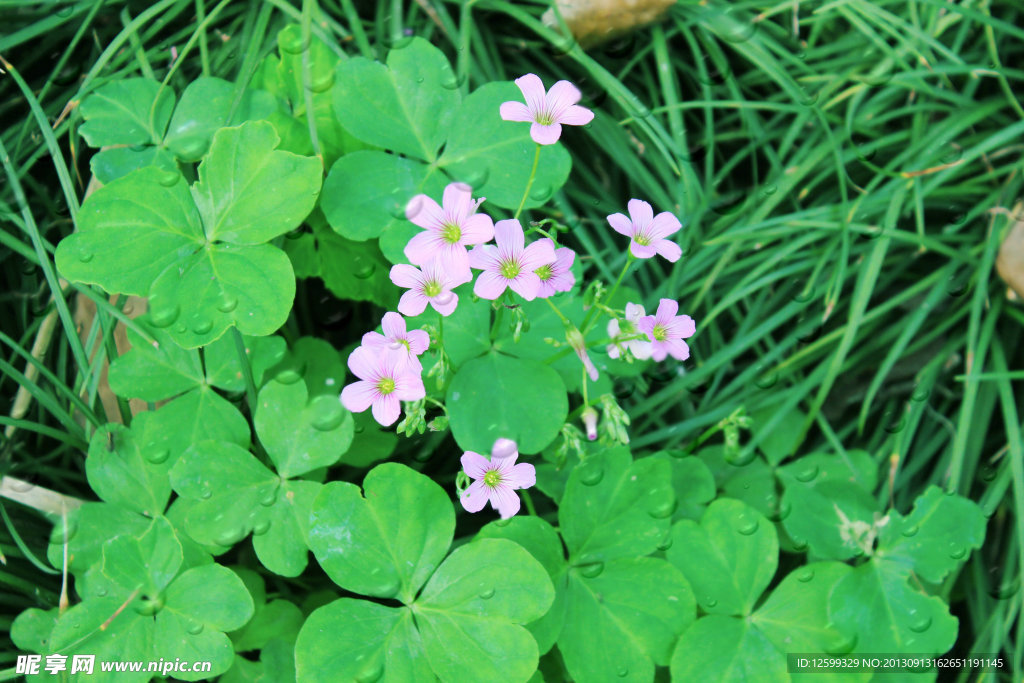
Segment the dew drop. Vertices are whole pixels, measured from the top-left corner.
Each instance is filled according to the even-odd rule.
[[[930,395],[930,389],[926,386],[922,385],[918,385],[915,389],[910,399],[916,402],[920,402],[924,401],[928,399]]]
[[[541,185],[534,188],[530,193],[530,198],[534,201],[543,202],[549,199],[553,193],[553,189],[549,186],[545,185]]]
[[[229,313],[235,310],[239,303],[238,298],[226,293],[223,293],[220,298],[217,305],[217,310],[223,313]]]
[[[181,178],[181,174],[176,171],[161,171],[158,180],[159,184],[165,187],[172,187],[177,184],[178,180]]]
[[[479,598],[484,600],[488,600],[495,595],[495,588],[489,588],[484,590],[479,594]]]
[[[209,500],[212,496],[212,491],[205,484],[200,492],[200,498],[204,500]]]
[[[383,666],[380,664],[375,664],[365,668],[356,675],[355,680],[358,683],[374,683],[382,677],[383,673]]]
[[[275,377],[275,380],[283,384],[293,384],[297,382],[301,379],[301,375],[297,370],[290,368],[280,371]]]
[[[912,525],[907,527],[902,530],[902,535],[906,537],[913,537],[918,533],[919,529],[918,525]]]
[[[595,578],[603,572],[604,566],[603,562],[598,561],[578,566],[579,571],[581,575],[587,578]]]
[[[766,367],[761,369],[755,380],[755,385],[762,389],[770,389],[776,385],[778,381],[778,373],[771,367]]]
[[[663,501],[651,508],[648,512],[649,516],[655,519],[664,519],[672,516],[676,509],[677,505],[677,500],[673,497],[673,498]]]
[[[970,268],[964,267],[956,271],[947,278],[946,289],[947,294],[953,297],[960,297],[967,293],[970,287],[970,283],[972,272]]]
[[[807,568],[803,568],[797,575],[797,580],[803,583],[810,582],[814,577],[814,570]]]
[[[672,545],[673,541],[671,533],[668,533],[657,546],[658,550],[663,551],[667,551]]]
[[[292,54],[301,54],[308,46],[308,42],[303,41],[303,36],[300,30],[282,31],[279,37],[279,46],[282,51]]]
[[[258,500],[259,504],[265,507],[271,507],[277,503],[278,489],[276,486],[262,494]]]
[[[192,329],[196,335],[204,335],[210,332],[213,326],[212,320],[204,318],[194,321]]]
[[[922,633],[928,630],[932,624],[932,619],[926,616],[912,622],[909,626],[910,630],[916,633]]]
[[[769,184],[762,187],[761,191],[762,195],[767,196],[774,195],[777,191],[777,186],[773,184]]]
[[[244,538],[247,533],[241,529],[235,529],[226,531],[218,535],[215,540],[218,545],[229,547],[233,546]]]
[[[146,453],[145,458],[148,462],[158,465],[166,462],[171,452],[167,449],[158,449],[160,450],[149,451]]]
[[[192,635],[198,635],[202,633],[204,629],[204,625],[200,622],[194,622],[187,627],[187,632]]]
[[[835,655],[850,653],[855,647],[857,640],[856,635],[847,637],[837,633],[834,637],[826,641],[824,649],[827,653]]]
[[[108,589],[104,586],[99,586],[95,592],[96,596],[101,597],[105,597],[108,593]]]
[[[814,480],[819,475],[819,469],[817,465],[809,465],[799,471],[796,475],[797,480],[804,483],[808,483]]]
[[[366,260],[362,258],[356,258],[353,270],[354,277],[365,280],[371,277],[376,270],[376,264],[371,261]]]
[[[180,322],[179,324],[175,326],[175,331],[180,334],[184,334],[187,330],[188,329],[184,322]]]
[[[580,480],[584,485],[591,486],[595,486],[603,479],[604,473],[603,467],[599,463],[592,461],[586,461],[579,466]]]
[[[455,90],[459,88],[465,80],[464,78],[460,79],[453,70],[446,70],[440,80],[441,86],[449,90]]]
[[[270,520],[264,520],[254,525],[252,532],[254,536],[259,536],[265,534],[269,531],[270,525]]]
[[[719,601],[710,596],[704,599],[704,604],[708,609],[712,609],[716,607]]]
[[[793,549],[797,552],[802,552],[808,549],[808,542],[805,540],[801,540],[793,539]]]
[[[615,672],[619,678],[626,678],[629,674],[629,669],[625,667],[621,667]]]
[[[161,307],[154,307],[151,311],[149,316],[152,324],[158,328],[166,328],[175,322],[180,314],[180,308],[175,305]]]
[[[94,254],[90,251],[83,250],[79,252],[78,256],[78,260],[83,263],[87,263],[91,262],[94,258]]]
[[[730,465],[737,467],[743,467],[753,462],[756,458],[756,451],[749,448],[745,450],[739,450],[735,452],[730,452],[726,454],[725,459]]]
[[[511,521],[511,518],[507,519],[500,519],[493,522],[494,525],[498,527],[505,527],[509,525]]]
[[[322,93],[327,91],[333,86],[335,78],[335,73],[333,69],[329,69],[315,75],[309,86],[309,90],[315,93]]]
[[[318,413],[311,422],[312,427],[319,431],[326,432],[336,430],[342,423],[345,416],[345,412],[339,402],[327,397],[322,397],[328,399],[317,402],[319,408]]]
[[[965,547],[959,545],[955,544],[951,544],[950,554],[950,558],[956,560],[962,559],[966,556],[967,552]]]
[[[380,586],[375,589],[371,594],[381,597],[388,598],[393,597],[398,594],[401,588],[401,583],[399,579],[394,577],[382,579]]]
[[[1021,584],[1019,575],[1008,581],[999,582],[991,586],[989,593],[992,597],[998,600],[1005,600],[1013,597],[1019,590]]]
[[[755,519],[741,519],[737,530],[740,534],[748,536],[753,534],[759,529],[759,522]]]
[[[463,178],[464,182],[475,190],[478,190],[486,184],[489,177],[489,168],[485,166],[473,169],[467,172]]]
[[[769,518],[775,522],[780,522],[786,519],[792,511],[792,505],[787,501],[782,501],[771,508]]]

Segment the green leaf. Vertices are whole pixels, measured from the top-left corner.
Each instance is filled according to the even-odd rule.
[[[746,681],[783,682],[789,681],[786,657],[778,651],[760,630],[743,620],[715,614],[711,614],[700,619],[684,633],[677,645],[670,664],[672,680],[709,680],[742,683]]]
[[[829,612],[837,627],[846,637],[846,646],[842,649],[860,653],[893,652],[943,654],[952,647],[957,637],[958,620],[950,614],[946,605],[939,597],[927,595],[911,587],[907,570],[891,562],[873,559],[857,567],[837,583],[830,597]]]
[[[430,681],[434,678],[423,652],[422,644],[410,609],[389,607],[361,600],[342,598],[315,610],[307,619],[296,641],[295,654],[297,679],[309,683],[332,683],[339,680],[376,681],[383,683],[403,683],[407,681]]]
[[[448,681],[490,681],[499,680],[526,681],[537,668],[538,656],[537,644],[527,630],[521,626],[542,616],[549,608],[554,596],[552,585],[543,567],[516,543],[502,539],[481,539],[456,549],[441,565],[428,582],[413,607],[428,662],[440,679]]]
[[[135,321],[152,336],[156,343],[148,342],[133,330],[128,328],[127,337],[132,349],[114,360],[109,369],[109,382],[114,393],[125,398],[136,398],[153,402],[167,399],[199,386],[203,381],[203,373],[198,353],[193,350],[186,350],[177,345],[166,331],[152,325],[148,313]]]
[[[290,232],[287,235],[282,247],[292,264],[293,269],[297,278],[305,278],[320,277],[321,271],[320,260],[316,248],[316,240],[313,234],[308,232],[303,232],[297,235]]]
[[[451,135],[438,164],[453,177],[472,186],[476,195],[486,196],[488,202],[504,208],[517,208],[529,180],[537,145],[529,136],[530,124],[504,121],[499,114],[500,105],[506,101],[522,101],[522,94],[512,82],[487,83],[467,97],[451,122]],[[542,205],[567,181],[572,159],[562,145],[542,145],[533,188],[525,203],[525,209]]]
[[[53,651],[49,648],[50,636],[59,617],[59,609],[55,608],[45,611],[39,608],[29,607],[15,617],[10,629],[10,639],[20,650],[39,653],[47,653]]]
[[[361,57],[352,58],[339,63],[333,94],[334,108],[345,128],[356,137],[369,144],[428,161],[434,161],[437,150],[451,129],[452,115],[460,100],[454,74],[444,54],[422,38],[414,37],[407,43],[388,52],[387,66]]]
[[[443,342],[445,351],[454,366],[459,367],[466,362],[487,352],[491,347],[490,332],[491,302],[483,299],[474,300],[472,282],[457,286],[453,291],[459,298],[457,306],[453,313],[444,318],[444,331]],[[419,315],[407,319],[408,328],[412,329],[426,324],[437,325],[437,313],[429,305],[426,310]],[[429,364],[424,359],[424,366],[430,368]]]
[[[225,335],[204,349],[204,360],[206,379],[212,385],[230,392],[241,392],[246,388],[235,340],[232,335]],[[267,375],[267,371],[282,360],[287,352],[287,345],[284,339],[278,336],[264,337],[243,336],[247,357],[253,373],[254,381],[257,387],[262,386]]]
[[[187,257],[176,267],[165,270],[153,283],[150,293],[150,302],[156,316],[159,309],[183,312],[168,330],[175,342],[186,348],[196,348],[216,341],[232,324],[246,335],[265,336],[273,333],[286,322],[295,296],[295,280],[289,259],[280,249],[268,244],[240,247],[225,243],[216,243]]]
[[[333,465],[351,444],[354,431],[351,414],[342,406],[336,396],[320,395],[309,399],[305,384],[301,380],[288,384],[272,380],[260,391],[254,421],[257,433],[281,477],[288,478],[301,475],[317,468]]]
[[[327,288],[339,298],[357,301],[371,301],[392,310],[397,304],[401,291],[390,281],[389,274],[391,264],[383,255],[374,241],[356,242],[342,237],[325,225],[314,223],[314,231],[317,241],[321,267],[321,275]]]
[[[243,652],[262,649],[271,639],[280,639],[293,644],[306,617],[296,604],[287,599],[276,599],[264,605],[257,603],[253,618],[240,629],[229,634],[237,652]]]
[[[102,545],[111,538],[120,536],[127,537],[141,536],[150,526],[150,520],[124,507],[108,503],[86,502],[68,514],[66,529],[63,520],[57,520],[49,541],[47,557],[52,566],[59,568],[64,567],[64,546],[67,545],[67,565],[69,572],[80,578],[87,570],[102,561]]]
[[[248,89],[241,93],[235,109],[236,85],[220,78],[200,76],[185,88],[175,109],[165,136],[165,144],[182,161],[193,162],[200,160],[208,149],[213,135],[222,127],[252,119],[264,119],[277,109],[277,104],[272,95],[264,91]]]
[[[314,500],[309,529],[309,546],[326,573],[340,586],[357,593],[378,597],[396,598],[407,604],[412,602],[417,592],[444,557],[453,537],[455,520],[452,504],[447,493],[429,478],[402,465],[386,463],[376,467],[368,473],[363,483],[364,498],[356,485],[339,482],[328,483]]]
[[[189,535],[202,544],[234,545],[250,533],[255,525],[265,520],[267,508],[277,503],[277,495],[281,480],[260,463],[247,451],[233,444],[204,440],[195,444],[183,453],[170,472],[171,485],[178,494],[195,502],[187,514],[186,524]]]
[[[539,362],[513,358],[495,352],[466,362],[452,378],[446,397],[451,429],[457,443],[463,450],[489,453],[494,441],[501,437],[510,438],[517,442],[520,453],[536,454],[557,437],[568,413],[568,402],[565,387],[557,372]]]
[[[932,485],[915,502],[913,511],[905,518],[894,511],[890,513],[890,524],[881,527],[876,558],[912,569],[923,580],[937,584],[967,561],[970,550],[980,548],[984,540],[986,521],[979,506],[973,501],[958,495],[951,495]]]
[[[290,577],[297,576],[306,568],[308,561],[307,537],[309,520],[313,502],[322,487],[320,483],[298,480],[283,482],[276,502],[269,510],[269,515],[253,526],[253,544],[257,555],[263,565],[278,575]]]
[[[140,536],[121,536],[112,538],[103,545],[103,574],[127,592],[139,589],[143,595],[156,598],[179,572],[183,558],[182,548],[169,521],[162,517],[156,517],[146,532]]]
[[[236,407],[207,385],[185,394],[154,411],[142,412],[135,416],[131,426],[145,457],[152,462],[164,459],[170,467],[188,447],[195,443],[210,440],[232,443],[244,448],[248,448],[250,437],[248,423]]]
[[[685,519],[675,524],[672,531],[672,543],[667,552],[667,559],[682,571],[692,586],[702,609],[714,614],[748,615],[775,573],[778,562],[779,544],[774,526],[754,509],[739,501],[720,497],[708,506],[699,524]]]
[[[838,582],[852,571],[849,565],[836,562],[820,562],[797,568],[784,578],[750,619],[752,624],[762,631],[781,653],[800,652],[827,652],[835,648],[842,637],[835,628],[828,612],[829,597]]]
[[[105,501],[119,505],[150,517],[162,514],[167,506],[171,491],[167,471],[169,466],[161,451],[145,450],[146,458],[143,453],[144,444],[140,444],[134,432],[117,424],[107,424],[95,432],[90,443],[86,465],[86,475],[93,490]]]
[[[347,369],[339,351],[326,340],[314,337],[301,337],[294,342],[288,354],[290,359],[300,371],[311,396],[328,395],[336,399],[346,379]]]
[[[254,607],[252,597],[239,577],[226,567],[215,563],[187,570],[172,582],[166,592],[164,610],[175,613],[193,624],[200,624],[212,630],[223,631],[232,631],[245,625],[253,617]]]
[[[370,412],[365,412],[353,415],[354,425],[354,436],[352,444],[344,458],[344,464],[353,467],[368,467],[378,461],[387,459],[391,455],[398,443],[398,438],[394,431],[382,429]]]
[[[256,245],[264,243],[296,227],[312,210],[320,193],[322,178],[322,168],[320,160],[274,149],[280,141],[272,125],[264,121],[252,121],[236,127],[220,129],[214,136],[209,153],[199,168],[199,182],[192,187],[192,194],[202,216],[206,238],[241,245]]]
[[[624,681],[652,681],[655,665],[667,665],[677,639],[695,619],[695,602],[693,593],[681,573],[664,560],[656,558],[622,558],[607,563],[596,573],[593,567],[570,569],[565,625],[558,641],[558,647],[573,678],[580,681],[607,680],[612,673]]]
[[[476,538],[502,538],[516,542],[525,549],[544,567],[555,586],[555,599],[547,613],[537,620],[526,625],[537,641],[539,652],[542,654],[550,650],[562,629],[565,611],[564,598],[564,580],[567,566],[561,542],[555,529],[541,518],[530,516],[516,516],[510,519],[492,522],[483,527]]]
[[[97,284],[109,292],[147,296],[152,282],[163,272],[203,245],[204,239],[201,219],[185,183],[178,172],[169,173],[154,167],[145,167],[96,190],[83,204],[78,219],[78,230],[62,240],[57,247],[56,260],[59,271],[69,280]],[[151,316],[155,320],[167,319],[169,314],[151,302]]]
[[[153,166],[165,172],[177,173],[177,163],[173,155],[164,148],[150,145],[148,146],[114,147],[104,149],[94,154],[90,160],[90,170],[102,184],[106,185],[138,169]]]
[[[324,183],[324,197],[321,204],[324,214],[333,229],[346,238],[358,241],[377,238],[397,225],[406,223],[405,206],[413,196],[422,193],[439,198],[446,184],[444,175],[437,169],[414,159],[405,158],[379,151],[357,151],[343,156],[332,166]]]
[[[857,541],[866,542],[864,532],[874,524],[877,506],[872,496],[858,484],[831,476],[818,478],[819,468],[812,459],[802,458],[778,471],[785,488],[782,505],[792,511],[782,520],[786,531],[797,543],[806,544],[817,558],[843,560],[864,554],[865,550]]]
[[[641,556],[653,553],[668,534],[675,502],[669,464],[662,459],[644,458],[633,462],[629,452],[625,447],[615,447],[588,455],[582,464],[571,472],[559,510],[560,529],[570,554],[570,563],[584,565],[621,558]]]
[[[777,465],[784,459],[793,454],[799,443],[799,436],[806,417],[803,412],[796,408],[780,414],[778,406],[768,406],[750,414],[753,421],[752,429],[758,434],[760,439],[758,447],[771,465]]]
[[[714,478],[708,467],[700,458],[685,455],[683,451],[662,451],[650,457],[665,459],[670,465],[672,472],[672,482],[678,503],[672,520],[686,519],[699,520],[707,506],[715,497],[716,489]]]
[[[173,90],[153,80],[144,78],[128,78],[113,81],[102,86],[83,100],[80,111],[85,121],[78,130],[91,147],[99,147],[111,145],[135,145],[160,142],[163,136],[174,107],[175,95]]]
[[[137,612],[138,598],[126,608],[122,609],[127,593],[100,597],[92,597],[68,609],[59,619],[50,638],[50,652],[59,652],[64,655],[87,654],[95,656],[95,661],[135,661],[139,658],[149,659],[155,653],[154,620]],[[143,672],[101,672],[98,664],[89,680],[101,683],[119,683],[126,681],[133,683],[144,683],[152,678],[152,673]],[[89,638],[83,640],[83,634],[90,634]],[[154,660],[164,655],[156,654]],[[110,619],[116,612],[117,618]]]

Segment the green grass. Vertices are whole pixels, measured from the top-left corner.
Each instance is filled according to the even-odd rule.
[[[298,21],[348,55],[380,56],[409,29],[434,41],[451,55],[464,90],[531,72],[576,82],[598,114],[592,125],[565,133],[575,166],[569,183],[545,212],[573,228],[570,239],[591,276],[613,281],[625,258],[622,241],[604,220],[635,196],[682,217],[684,258],[672,266],[659,260],[633,270],[625,284],[642,293],[649,309],[661,295],[676,298],[699,325],[683,375],[666,368],[649,373],[649,391],[628,398],[635,448],[684,445],[737,408],[798,407],[808,415],[798,450],[866,448],[892,478],[879,497],[903,510],[930,483],[978,500],[991,517],[986,545],[945,588],[961,621],[957,652],[1003,652],[1020,679],[1024,649],[1019,590],[1024,559],[1024,472],[1021,433],[1022,306],[1007,300],[993,261],[1022,188],[1024,111],[1016,94],[1024,88],[1024,13],[1011,2],[955,4],[940,0],[677,4],[663,23],[587,51],[540,21],[543,4],[485,0],[465,5],[429,0],[414,2],[239,3],[163,0],[139,12],[121,2],[40,4],[0,1],[0,53],[11,66],[0,78],[0,156],[4,168],[0,192],[0,397],[0,427],[17,426],[13,438],[0,437],[0,470],[71,495],[90,497],[84,477],[82,445],[103,413],[95,399],[99,364],[111,348],[109,332],[122,311],[87,289],[102,311],[81,342],[72,315],[78,285],[61,285],[53,269],[53,246],[70,231],[89,180],[86,149],[75,131],[80,121],[73,107],[91,90],[112,78],[151,74],[178,89],[201,73],[246,80],[285,23]],[[0,625],[30,605],[51,603],[60,587],[25,555],[44,555],[46,524],[9,502],[0,538],[8,563]],[[46,314],[59,316],[41,363],[28,360]],[[20,385],[33,397],[26,415],[10,418],[10,404]],[[743,447],[752,452],[760,433],[755,427]],[[43,366],[31,379],[26,366]]]

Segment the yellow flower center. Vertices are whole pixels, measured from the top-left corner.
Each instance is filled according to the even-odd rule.
[[[377,388],[380,394],[385,395],[392,393],[395,389],[395,381],[390,378],[386,377],[380,379],[377,384]]]
[[[442,287],[440,283],[436,281],[428,281],[424,286],[423,293],[429,298],[435,298],[441,293]]]
[[[534,271],[537,274],[541,281],[546,281],[550,279],[553,275],[552,269],[550,265],[544,265]]]
[[[516,278],[519,274],[521,269],[518,263],[513,260],[502,262],[500,270],[503,277],[510,280]]]
[[[499,471],[495,469],[496,470],[488,470],[483,477],[483,481],[486,487],[493,489],[497,487],[502,481],[502,477]]]
[[[444,223],[442,230],[442,238],[450,244],[457,244],[461,238],[461,230],[459,226],[451,223]]]
[[[662,342],[667,340],[668,334],[666,327],[663,325],[659,324],[654,326],[652,335],[656,341]]]

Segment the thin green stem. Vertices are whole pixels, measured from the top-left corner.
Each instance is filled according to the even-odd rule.
[[[257,405],[257,393],[253,374],[244,339],[237,327],[232,326],[231,332],[242,373],[245,384],[247,401],[250,409],[250,414],[254,416]]]
[[[617,279],[607,297],[605,297],[606,301],[611,301],[621,284],[627,272],[631,265],[636,259],[631,252],[627,252],[627,259]],[[596,316],[600,311],[599,307],[594,304],[583,321],[582,330],[584,335],[588,332]]]
[[[531,171],[524,193],[513,218],[518,219],[522,211],[535,179],[536,173],[538,167],[541,145],[537,144],[535,149],[535,153]]]
[[[527,509],[529,515],[533,516],[537,516],[537,514],[533,502],[529,493],[526,489],[521,489],[522,497]]]

